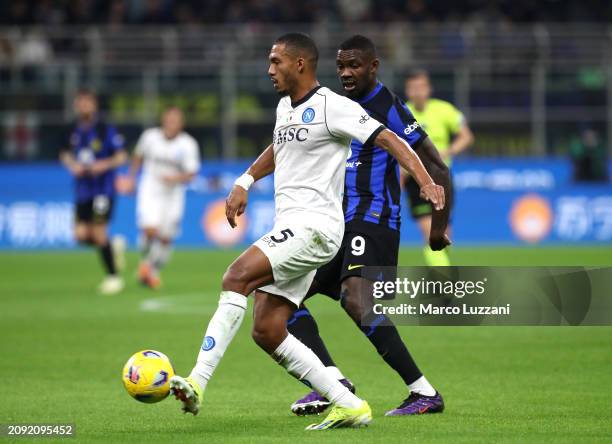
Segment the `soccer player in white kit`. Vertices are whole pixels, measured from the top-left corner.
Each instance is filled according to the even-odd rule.
[[[391,151],[403,167],[413,174],[425,197],[437,208],[444,207],[444,189],[433,182],[416,155],[406,143],[369,116],[360,105],[319,85],[316,76],[318,51],[311,38],[302,34],[287,34],[276,40],[269,55],[270,66],[268,73],[276,90],[283,96],[278,105],[273,142],[237,181],[226,201],[226,215],[231,226],[236,226],[236,217],[245,212],[249,187],[254,181],[274,172],[276,214],[274,228],[245,251],[229,266],[223,278],[219,305],[208,325],[195,367],[187,378],[176,376],[170,379],[171,390],[182,403],[184,412],[199,413],[204,390],[213,372],[241,324],[247,307],[247,296],[255,290],[253,340],[292,375],[330,400],[335,405],[323,423],[310,425],[306,430],[318,430],[365,425],[372,420],[371,410],[367,402],[354,395],[327,370],[315,354],[287,331],[285,324],[307,293],[317,268],[331,260],[340,248],[344,227],[342,201],[345,167],[351,139],[355,138],[364,144],[373,143]]]
[[[184,211],[185,199],[185,184],[191,181],[198,172],[200,167],[199,147],[195,139],[184,131],[184,115],[178,107],[169,107],[163,113],[160,127],[150,128],[144,131],[137,142],[127,181],[127,189],[133,189],[136,176],[142,165],[143,173],[138,187],[137,202],[137,221],[142,234],[142,258],[138,269],[139,281],[156,290],[161,284],[159,273],[170,257],[172,244],[179,231]]]

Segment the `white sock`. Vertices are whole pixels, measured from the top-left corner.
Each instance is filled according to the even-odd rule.
[[[238,293],[229,291],[223,291],[220,295],[219,305],[207,327],[203,343],[199,352],[196,364],[190,375],[200,386],[204,390],[209,380],[227,348],[233,339],[243,320],[247,305],[247,297]]]
[[[352,393],[335,378],[322,363],[318,357],[306,346],[290,333],[272,354],[273,358],[293,376],[313,388],[320,394],[325,397],[331,402],[343,407],[352,408],[356,408],[360,407],[363,401]]]
[[[344,375],[341,372],[337,367],[331,366],[327,366],[329,367],[326,367],[328,371],[334,378],[338,380],[345,379]]]
[[[147,260],[154,270],[155,272],[159,272],[168,261],[170,257],[172,249],[170,243],[164,243],[156,239],[153,242],[149,250],[149,253],[147,257]]]
[[[425,396],[435,396],[436,391],[433,387],[427,380],[424,375],[422,376],[414,382],[408,385],[410,392],[415,392]]]

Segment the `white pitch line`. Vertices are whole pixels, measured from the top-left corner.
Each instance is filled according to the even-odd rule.
[[[213,295],[201,293],[186,293],[146,299],[141,302],[139,307],[141,311],[148,312],[158,312],[178,314],[193,314],[197,315],[208,314],[212,314],[216,308],[218,301]]]

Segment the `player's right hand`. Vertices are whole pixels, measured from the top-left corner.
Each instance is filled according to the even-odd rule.
[[[439,251],[450,245],[451,241],[445,233],[438,234],[431,231],[429,238],[429,244],[430,248],[434,251]]]
[[[445,195],[443,187],[434,183],[430,183],[420,188],[420,196],[424,199],[432,203],[435,210],[439,211],[443,209],[445,205]]]
[[[77,177],[81,177],[85,175],[86,173],[86,168],[80,163],[76,163],[76,162],[69,166],[70,171],[73,175]]]
[[[232,190],[226,200],[226,204],[225,208],[226,212],[226,217],[231,227],[233,228],[237,227],[236,218],[243,214],[246,208],[248,199],[248,193],[245,189],[235,184]]]
[[[117,177],[115,181],[115,187],[118,193],[123,194],[132,194],[135,190],[135,180],[131,176],[127,175],[123,175]]]

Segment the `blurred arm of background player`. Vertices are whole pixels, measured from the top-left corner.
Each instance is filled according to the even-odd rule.
[[[247,205],[248,197],[248,191],[239,185],[234,185],[226,201],[226,217],[232,228],[237,227],[236,218],[244,213]],[[275,168],[274,157],[273,144],[270,144],[247,170],[245,174],[250,175],[256,181],[273,173]]]
[[[126,162],[127,156],[123,150],[115,152],[115,154],[109,158],[96,160],[92,165],[86,166],[76,160],[76,159],[72,153],[68,151],[62,151],[60,154],[60,160],[65,167],[75,176],[80,177],[87,175],[97,176],[102,174],[109,170],[117,168]]]
[[[433,213],[429,241],[431,249],[435,251],[443,249],[451,243],[446,234],[451,205],[450,173],[448,168],[442,160],[437,150],[428,137],[422,142],[416,152],[410,148],[406,142],[388,129],[380,133],[374,142],[376,146],[382,147],[395,157],[400,165],[400,170],[406,170],[412,175],[421,188],[421,196],[432,202]]]
[[[455,136],[452,142],[447,151],[446,150],[442,155],[449,158],[442,159],[447,163],[451,158],[456,156],[468,148],[474,141],[474,136],[467,122],[463,122],[458,132]]]

